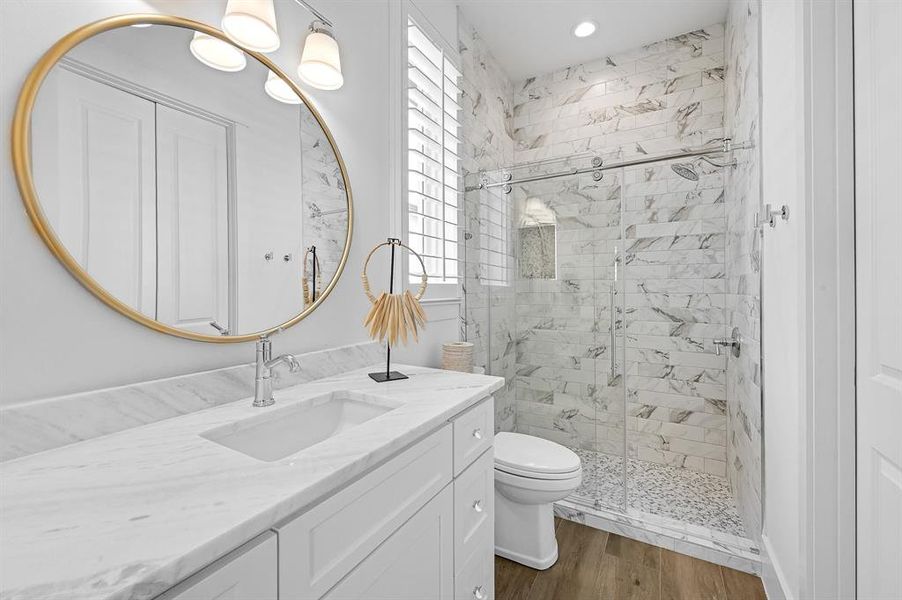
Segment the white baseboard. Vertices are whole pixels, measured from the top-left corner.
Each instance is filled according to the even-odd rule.
[[[769,539],[766,534],[763,534],[761,540],[762,580],[766,595],[769,600],[795,600],[788,585],[784,574],[779,564],[775,562],[773,550]]]

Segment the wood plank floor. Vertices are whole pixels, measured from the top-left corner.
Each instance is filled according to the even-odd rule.
[[[544,571],[537,571],[499,557],[495,558],[496,600],[766,600],[760,579],[754,576],[569,521],[556,519],[560,558],[553,567]]]

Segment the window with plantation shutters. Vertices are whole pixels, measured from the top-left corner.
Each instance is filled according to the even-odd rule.
[[[422,255],[431,284],[456,284],[458,280],[458,150],[460,74],[441,49],[412,20],[408,19],[407,69],[408,73],[408,244]],[[409,270],[411,284],[419,282],[422,269],[415,257],[410,257]]]

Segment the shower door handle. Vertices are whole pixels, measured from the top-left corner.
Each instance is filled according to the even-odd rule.
[[[615,284],[612,282],[610,292],[610,300],[609,304],[610,314],[610,377],[612,384],[616,374],[616,351],[615,308]]]

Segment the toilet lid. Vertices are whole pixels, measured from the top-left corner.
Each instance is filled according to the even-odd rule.
[[[557,443],[537,437],[518,433],[500,432],[494,437],[494,462],[497,469],[514,474],[537,478],[556,478],[562,474],[570,474],[580,469],[580,459],[573,451]]]

